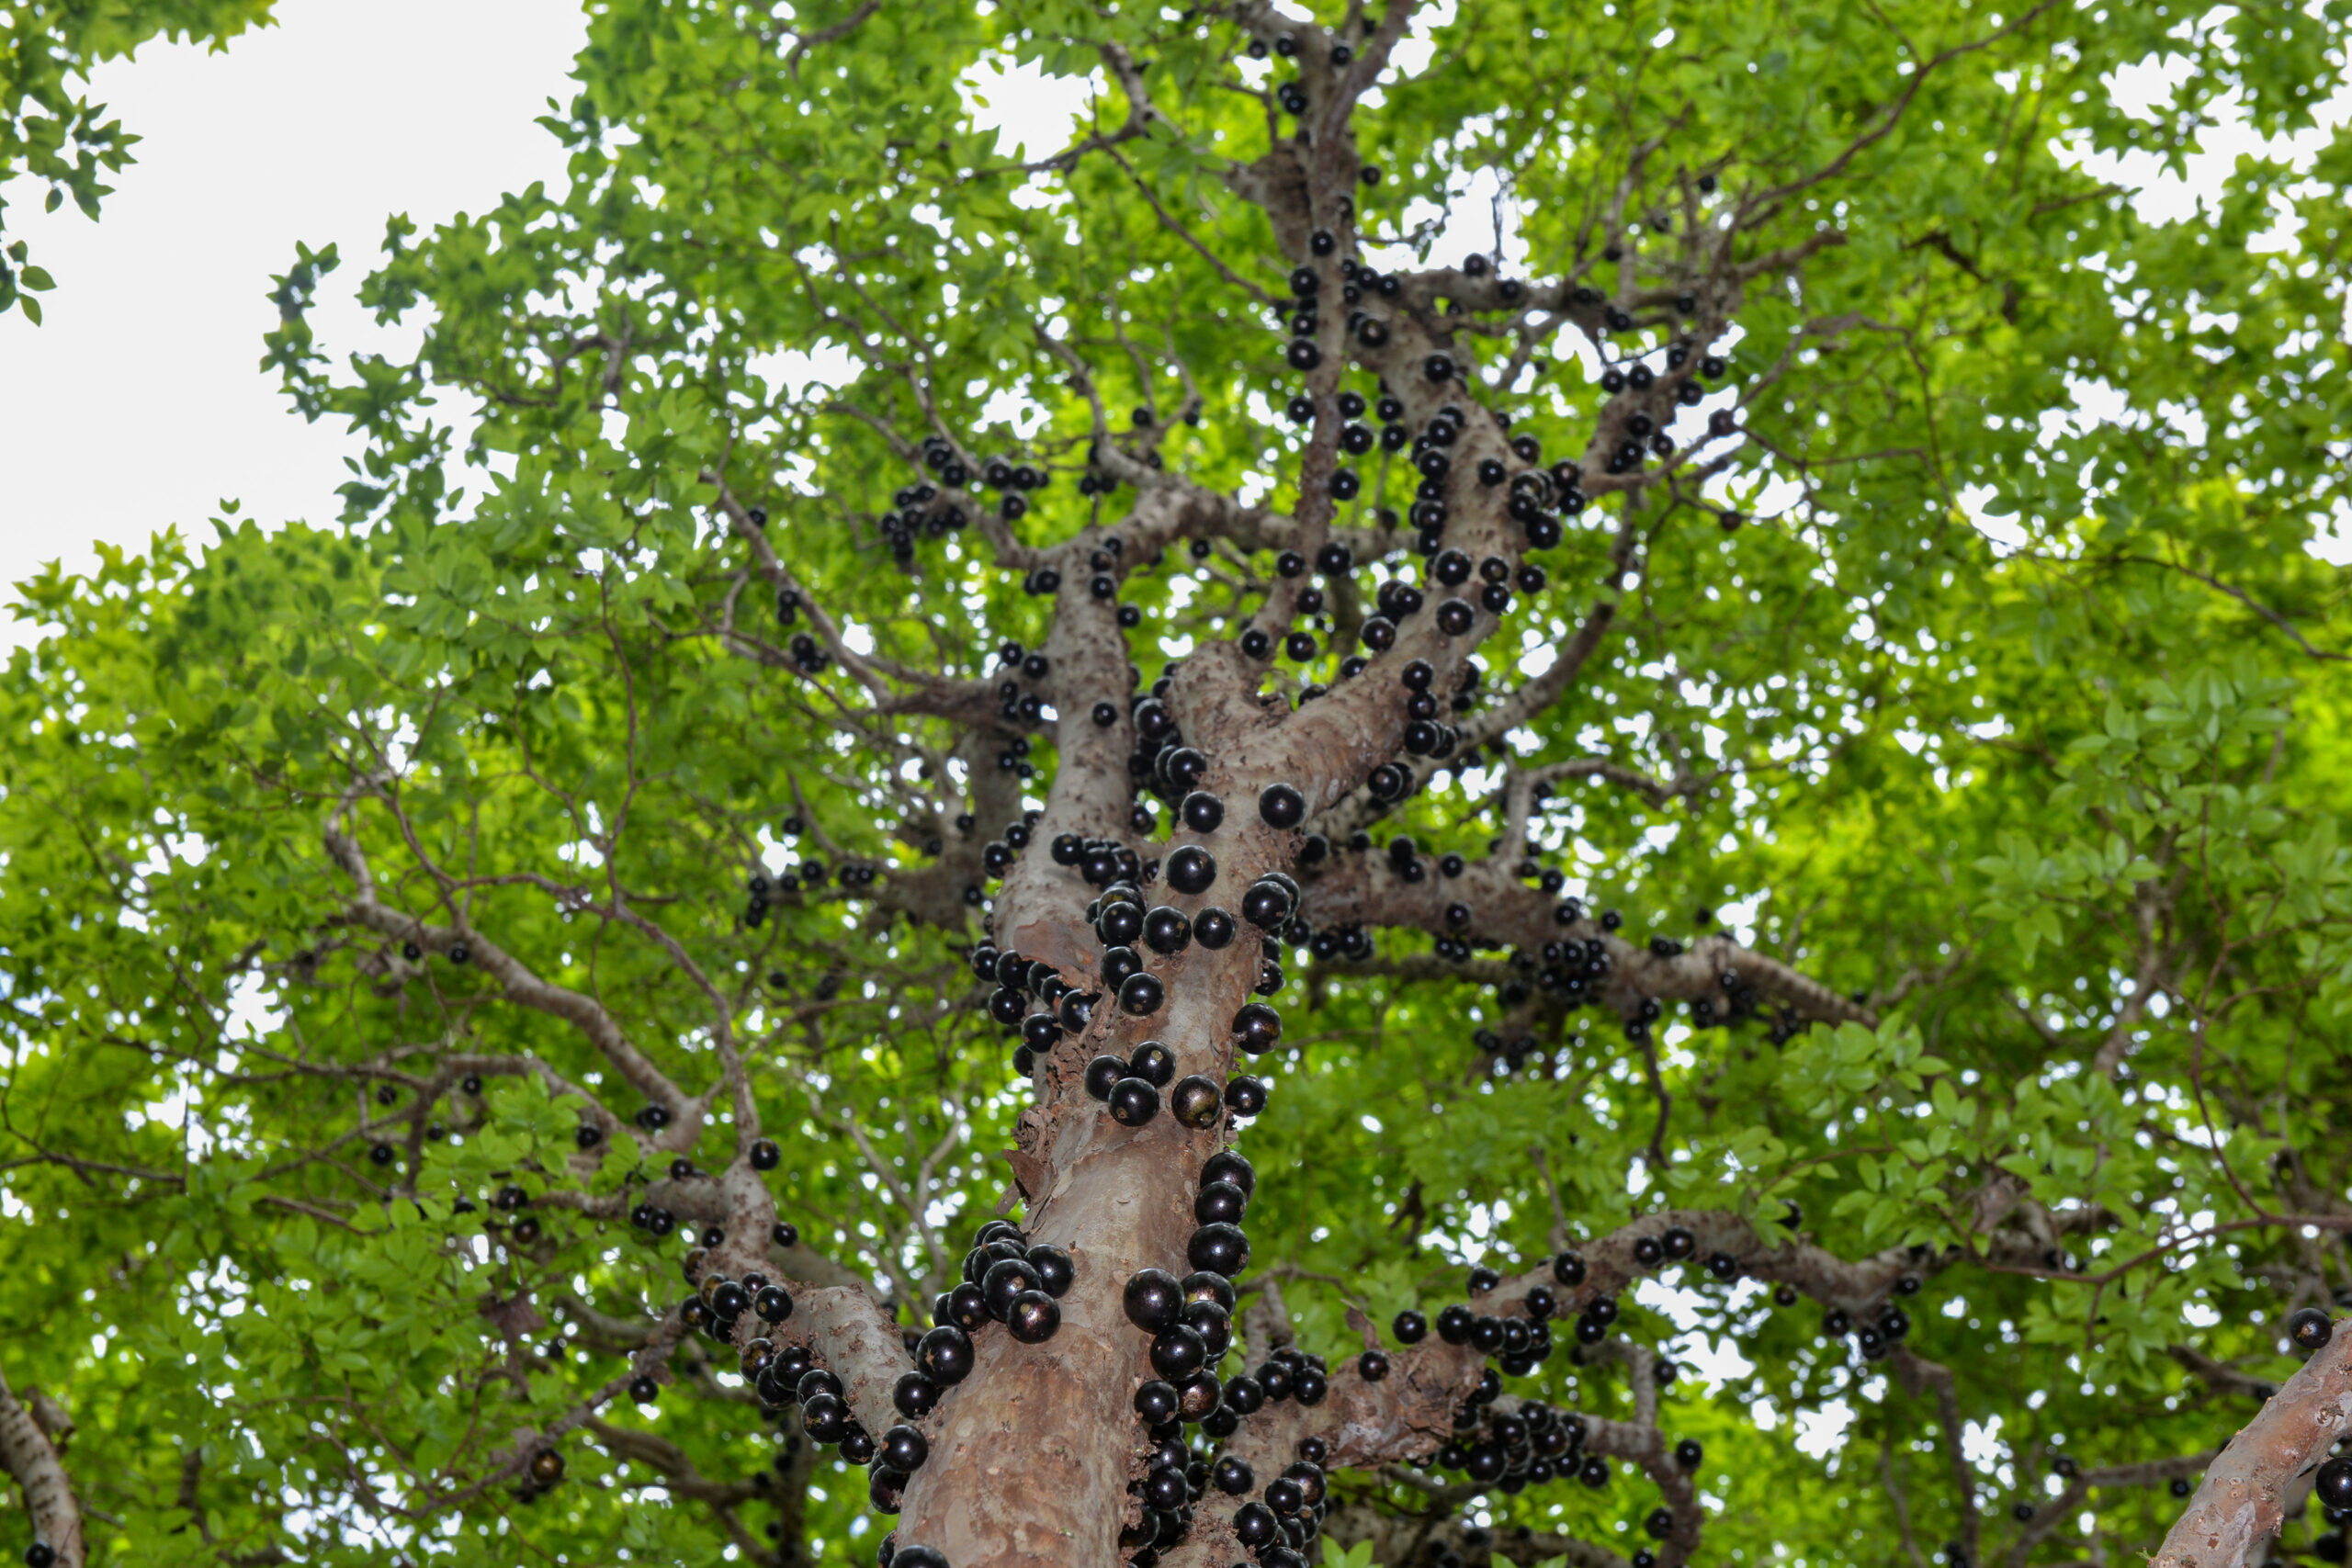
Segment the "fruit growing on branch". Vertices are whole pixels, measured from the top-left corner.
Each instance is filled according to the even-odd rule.
[[[2090,154],[2183,152],[2217,104],[2268,132],[2309,129],[2341,65],[2340,17],[1929,6],[1347,10],[654,6],[598,6],[575,100],[550,112],[572,179],[425,234],[397,220],[362,297],[422,333],[412,361],[333,363],[306,313],[340,257],[303,253],[266,350],[298,411],[349,421],[366,447],[334,525],[251,528],[23,585],[44,639],[8,664],[0,788],[0,1225],[13,1226],[0,1457],[26,1500],[26,1561],[305,1561],[352,1548],[592,1560],[667,1552],[918,1568],[1576,1564],[1675,1568],[1694,1561],[2227,1563],[2334,1552],[2352,1487],[2316,1416],[2350,1399],[2335,1032],[2352,968],[2343,797],[2343,573],[2305,547],[2341,503],[2340,181],[2249,162],[2203,225],[2153,224]],[[978,115],[1012,73],[1077,95],[1068,141],[1006,151]],[[2126,73],[2194,56],[2162,123],[2118,107]]]

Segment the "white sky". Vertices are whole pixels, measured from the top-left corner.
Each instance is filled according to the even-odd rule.
[[[71,571],[95,567],[94,538],[139,548],[168,524],[203,540],[222,497],[266,522],[332,519],[353,442],[330,421],[306,426],[256,367],[273,318],[268,278],[291,264],[296,242],[339,243],[345,265],[323,291],[312,321],[332,353],[391,344],[353,298],[379,250],[387,215],[402,210],[424,228],[540,180],[563,185],[561,149],[534,120],[550,95],[569,101],[565,74],[586,33],[574,0],[283,0],[280,26],[243,37],[218,56],[184,45],[153,45],[98,71],[90,93],[142,140],[94,225],[71,204],[44,218],[41,185],[12,181],[7,221],[57,280],[38,329],[13,310],[0,320],[0,584],[12,584],[61,555]],[[0,618],[0,653],[26,638],[28,627]]]
[[[142,549],[153,532],[172,524],[201,543],[224,498],[264,523],[332,519],[355,442],[330,421],[306,426],[256,367],[272,317],[268,276],[290,265],[296,241],[339,243],[345,265],[322,288],[311,322],[333,357],[362,348],[398,353],[404,336],[377,329],[352,296],[377,254],[386,214],[401,210],[424,229],[539,180],[564,187],[560,148],[534,120],[549,96],[569,102],[568,67],[585,33],[578,0],[283,0],[280,22],[214,56],[187,46],[155,46],[99,71],[91,92],[144,140],[95,225],[68,206],[44,218],[40,186],[14,181],[8,220],[58,280],[39,329],[13,311],[0,321],[0,591],[61,556],[71,571],[95,566],[94,539]],[[980,121],[1035,158],[1063,143],[1085,87],[1022,73],[975,75]],[[2140,206],[2152,220],[2183,221],[2255,141],[2240,126],[2212,129],[2185,183],[2160,174],[2151,158],[2099,166],[2096,173],[2144,186]],[[1437,247],[1442,260],[1490,243],[1487,193],[1473,186],[1456,201],[1456,231]],[[2115,84],[2126,101],[2160,101],[2170,72],[2154,68]],[[0,614],[0,654],[35,634]],[[2340,123],[2352,96],[2339,92],[2323,118]]]

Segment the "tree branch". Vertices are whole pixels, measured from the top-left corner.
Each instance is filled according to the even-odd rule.
[[[37,1540],[45,1541],[55,1554],[56,1568],[85,1568],[85,1555],[81,1510],[51,1435],[9,1389],[4,1373],[0,1373],[0,1463],[20,1486]]]

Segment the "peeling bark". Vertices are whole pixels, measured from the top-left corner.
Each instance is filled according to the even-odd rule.
[[[1130,1404],[1134,1390],[1149,1378],[1148,1337],[1126,1321],[1122,1300],[1126,1278],[1148,1266],[1183,1274],[1199,1169],[1225,1141],[1217,1129],[1191,1133],[1164,1113],[1138,1130],[1118,1125],[1082,1089],[1083,1063],[1102,1050],[1126,1055],[1146,1039],[1160,1039],[1179,1056],[1177,1073],[1226,1077],[1230,1066],[1229,1020],[1247,999],[1258,965],[1254,945],[1239,941],[1220,954],[1194,947],[1161,969],[1170,999],[1159,1016],[1135,1020],[1103,1009],[1085,1032],[1065,1039],[1040,1068],[1041,1101],[1025,1120],[1024,1137],[1043,1168],[1044,1197],[1030,1207],[1024,1229],[1032,1243],[1054,1243],[1070,1251],[1076,1269],[1056,1337],[1045,1347],[1022,1346],[997,1328],[980,1333],[974,1373],[946,1394],[934,1416],[932,1458],[908,1484],[899,1539],[937,1547],[956,1568],[1114,1561],[1130,1480],[1140,1475],[1144,1431]],[[1213,889],[1193,904],[1204,904],[1225,893],[1229,873]]]

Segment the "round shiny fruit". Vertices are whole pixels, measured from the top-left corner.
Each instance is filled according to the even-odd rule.
[[[968,1376],[974,1365],[974,1348],[969,1336],[962,1329],[952,1325],[944,1325],[926,1333],[919,1342],[916,1353],[917,1369],[933,1381],[944,1386],[952,1386]]]
[[[1212,1156],[1204,1164],[1199,1179],[1202,1186],[1216,1181],[1227,1181],[1240,1188],[1246,1196],[1254,1195],[1255,1181],[1254,1169],[1245,1156],[1236,1151],[1227,1149]]]
[[[1110,1096],[1110,1111],[1114,1120],[1127,1127],[1142,1127],[1156,1118],[1160,1105],[1159,1091],[1145,1079],[1126,1076],[1113,1085]]]
[[[1198,1422],[1212,1413],[1221,1404],[1222,1386],[1218,1379],[1204,1370],[1179,1391],[1179,1414],[1185,1420]]]
[[[1225,1096],[1212,1078],[1200,1075],[1192,1075],[1176,1084],[1170,1096],[1170,1110],[1179,1122],[1188,1128],[1201,1130],[1214,1126],[1222,1111]]]
[[[1199,845],[1186,844],[1174,849],[1163,863],[1162,875],[1167,885],[1180,894],[1195,896],[1205,892],[1216,881],[1217,868],[1214,856]]]
[[[1030,1247],[1025,1259],[1038,1274],[1042,1287],[1048,1295],[1057,1298],[1067,1293],[1074,1279],[1074,1261],[1064,1248],[1047,1243]]]
[[[940,1395],[940,1386],[921,1372],[910,1372],[900,1375],[894,1387],[892,1398],[894,1408],[910,1420],[921,1419],[936,1407]]]
[[[1184,1292],[1177,1278],[1165,1270],[1147,1268],[1131,1276],[1124,1289],[1123,1305],[1129,1321],[1140,1329],[1157,1334],[1175,1325],[1184,1302]]]
[[[1303,795],[1297,788],[1286,783],[1269,784],[1261,793],[1258,803],[1261,820],[1279,830],[1296,828],[1305,818],[1306,803]]]
[[[1058,1328],[1061,1318],[1058,1304],[1052,1296],[1040,1290],[1023,1291],[1013,1298],[1006,1320],[1012,1337],[1023,1344],[1040,1344],[1051,1338]]]

